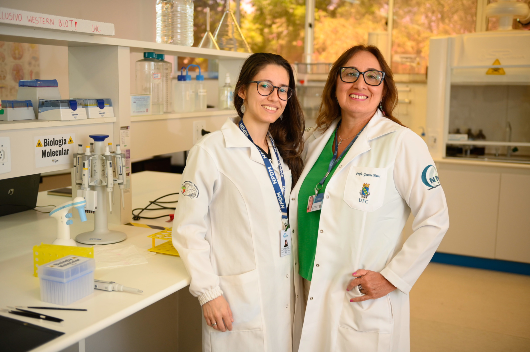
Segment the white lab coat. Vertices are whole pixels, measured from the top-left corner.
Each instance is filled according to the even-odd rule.
[[[295,278],[295,321],[293,335],[294,351],[307,352],[351,352],[410,351],[409,291],[429,262],[447,230],[449,223],[445,195],[439,184],[433,161],[423,140],[412,131],[393,122],[377,112],[343,159],[327,185],[322,209],[311,285],[303,324],[303,289],[299,274]],[[315,131],[307,138],[304,152],[305,168],[291,195],[290,218],[293,234],[293,248],[296,254],[298,233],[297,224],[297,210],[299,205],[306,207],[308,199],[298,199],[298,194],[304,179],[316,161],[338,123],[338,119],[324,132]],[[356,269],[364,269],[379,272],[398,288],[383,298],[350,304],[350,299],[361,295],[357,287],[347,293],[346,288]],[[403,244],[402,231],[411,211],[414,215],[413,233]],[[361,196],[363,187],[368,187],[368,196]],[[297,259],[294,270],[298,272]]]
[[[221,332],[207,326],[203,318],[203,351],[214,352],[249,352],[290,352],[292,348],[292,323],[294,310],[293,265],[292,255],[280,257],[281,212],[274,190],[263,161],[257,149],[238,128],[239,118],[229,119],[220,130],[207,135],[196,144],[190,151],[182,178],[184,191],[179,197],[173,227],[173,243],[191,276],[190,293],[199,298],[211,295],[221,289],[232,310],[234,320],[232,332]],[[288,201],[292,182],[289,167],[280,159],[285,174],[286,188],[286,201]],[[269,142],[276,178],[280,180],[278,162]]]

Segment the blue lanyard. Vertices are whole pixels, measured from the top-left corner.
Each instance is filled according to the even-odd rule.
[[[270,161],[266,155],[262,152],[260,148],[257,148],[262,158],[265,165],[271,182],[275,191],[277,200],[279,204],[281,210],[282,216],[282,220],[284,224],[284,230],[286,230],[288,226],[288,215],[287,208],[284,195],[285,193],[285,178],[278,151],[273,140],[272,136],[268,134],[270,140],[277,159],[282,186],[281,189],[276,178],[274,170]],[[252,143],[257,147],[249,133],[244,124],[243,119],[239,123],[239,128]]]
[[[331,171],[336,164],[341,160],[342,156],[346,154],[357,139],[366,126],[366,124],[359,132],[348,145],[339,157],[338,154],[338,130],[340,126],[341,122],[339,122],[335,131],[335,141],[334,148],[333,157],[329,164],[327,172],[321,181],[316,185],[315,190],[315,196],[322,189],[325,182]]]

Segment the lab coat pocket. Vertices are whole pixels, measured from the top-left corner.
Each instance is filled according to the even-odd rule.
[[[238,275],[220,276],[220,286],[226,299],[230,306],[233,316],[233,331],[262,329],[262,315],[260,307],[258,273],[257,269]]]
[[[359,167],[351,166],[346,182],[344,193],[344,200],[351,208],[366,212],[371,212],[380,208],[384,201],[387,177],[387,168]]]
[[[350,293],[346,293],[339,322],[339,326],[359,332],[368,332],[391,333],[393,329],[393,318],[390,299],[388,295],[377,299],[373,299],[361,302],[350,302],[350,298],[362,296],[356,287]]]

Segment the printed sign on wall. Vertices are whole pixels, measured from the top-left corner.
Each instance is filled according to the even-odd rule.
[[[73,162],[73,157],[75,142],[75,134],[60,134],[58,135],[38,136],[34,138],[35,148],[35,160],[36,168],[39,168],[64,164],[69,164]]]

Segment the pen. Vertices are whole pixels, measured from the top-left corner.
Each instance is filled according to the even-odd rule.
[[[17,308],[37,309],[58,310],[77,311],[87,311],[87,309],[73,308],[50,307],[32,306],[17,306]]]
[[[18,308],[15,309],[17,310],[9,310],[8,313],[9,313],[22,316],[34,318],[51,321],[56,322],[61,322],[64,320],[59,318],[58,318],[30,311]],[[7,307],[11,309],[13,308],[11,307]]]

